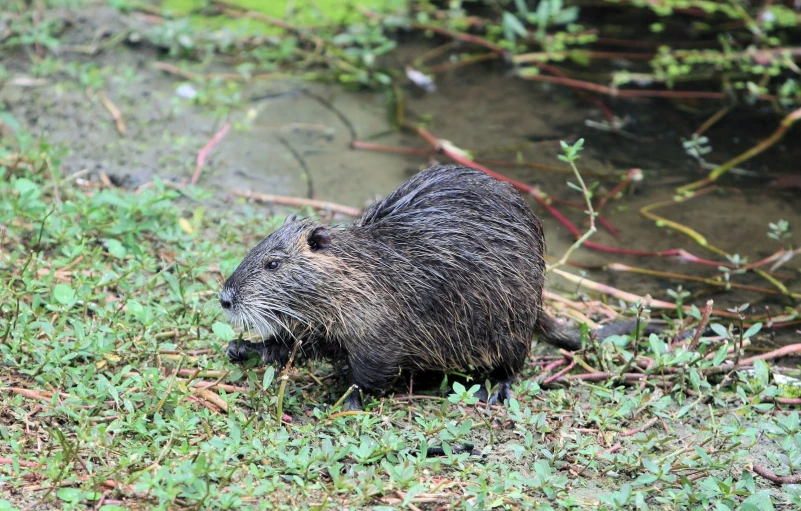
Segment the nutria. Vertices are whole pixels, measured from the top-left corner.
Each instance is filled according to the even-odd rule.
[[[313,220],[291,218],[251,250],[222,287],[219,299],[231,322],[257,331],[264,343],[230,343],[227,354],[233,361],[242,361],[252,352],[260,355],[264,363],[285,364],[296,341],[300,358],[326,358],[348,362],[352,384],[365,393],[380,390],[400,370],[484,372],[499,389],[490,396],[480,395],[488,403],[509,398],[511,382],[524,365],[534,336],[566,349],[579,349],[579,333],[561,330],[542,308],[545,261],[542,223],[512,186],[464,165],[431,166],[367,209],[361,218],[349,225],[325,226]],[[361,408],[359,392],[351,393],[345,405],[350,409]]]

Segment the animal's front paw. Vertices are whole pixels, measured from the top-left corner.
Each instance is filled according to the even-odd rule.
[[[254,350],[251,343],[239,340],[234,340],[229,342],[226,351],[226,355],[231,362],[240,364],[245,362],[252,356],[260,356],[261,354],[258,350]]]

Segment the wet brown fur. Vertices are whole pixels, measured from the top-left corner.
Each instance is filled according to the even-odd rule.
[[[252,249],[224,285],[219,297],[232,320],[260,333],[265,342],[230,346],[228,355],[237,361],[257,351],[265,363],[286,363],[291,347],[299,341],[299,357],[348,360],[352,382],[365,392],[380,390],[401,369],[437,371],[480,371],[501,384],[499,399],[509,396],[509,385],[523,366],[535,334],[549,342],[572,350],[579,347],[577,334],[560,331],[542,309],[545,262],[542,223],[512,186],[466,166],[434,166],[422,171],[366,211],[361,218],[349,225],[325,226],[308,219],[290,220]],[[351,409],[360,407],[357,397],[349,402]],[[272,260],[280,262],[278,269],[267,269]]]

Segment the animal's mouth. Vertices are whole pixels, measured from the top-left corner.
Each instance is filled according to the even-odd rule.
[[[227,319],[235,329],[247,334],[244,339],[257,342],[276,337],[280,327],[273,322],[270,317],[266,317],[246,308],[237,307],[226,310],[225,315]]]
[[[236,295],[224,288],[220,295],[220,300],[227,319],[235,328],[247,334],[253,340],[259,342],[272,338],[283,337],[294,338],[300,325],[308,325],[308,321],[289,304],[282,301],[273,296],[268,296],[262,293],[257,295],[240,294]]]

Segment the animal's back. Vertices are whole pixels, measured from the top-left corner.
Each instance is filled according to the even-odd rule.
[[[432,229],[440,226],[439,222],[451,220],[460,223],[470,220],[478,220],[476,227],[483,228],[493,237],[506,230],[508,234],[505,238],[510,239],[516,234],[529,241],[540,254],[544,251],[544,240],[541,221],[536,217],[523,199],[509,183],[502,182],[480,171],[460,165],[441,165],[430,167],[418,173],[383,199],[369,208],[356,223],[360,226],[382,226],[391,224],[392,228],[401,227],[416,230],[430,222]],[[503,220],[508,223],[499,225]]]
[[[431,167],[419,173],[381,201],[371,207],[353,227],[377,241],[389,254],[393,269],[402,259],[405,272],[389,277],[389,266],[384,276],[403,280],[403,288],[397,288],[396,299],[401,298],[403,311],[393,321],[406,336],[400,347],[405,359],[404,365],[435,369],[477,367],[500,369],[513,374],[522,365],[537,327],[545,263],[543,258],[544,242],[541,223],[520,195],[511,186],[474,169],[454,165]]]

